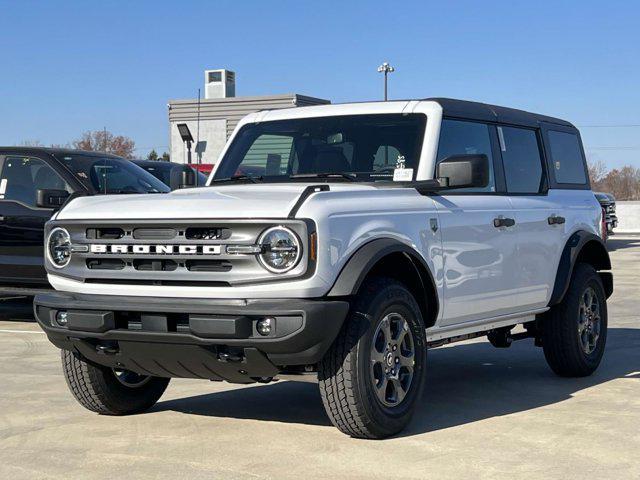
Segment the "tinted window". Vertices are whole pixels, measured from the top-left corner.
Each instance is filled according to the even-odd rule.
[[[577,184],[586,184],[586,178],[582,154],[578,137],[576,134],[556,131],[549,131],[548,135],[555,178],[558,183]]]
[[[391,180],[399,157],[404,157],[405,168],[417,169],[424,130],[425,115],[384,114],[380,115],[352,115],[263,122],[244,126],[233,141],[216,173],[215,179],[223,179],[238,175],[261,177],[263,181],[276,181],[289,180],[290,175],[304,174],[349,173],[358,180],[369,181],[378,179]]]
[[[536,132],[532,130],[510,127],[498,127],[498,132],[503,161],[506,180],[507,190],[514,193],[539,193],[543,185],[543,173],[540,152]]]
[[[489,183],[486,187],[478,189],[457,189],[457,191],[495,191],[495,181],[493,169],[493,160],[489,129],[488,125],[481,123],[452,120],[443,120],[441,128],[437,159],[438,163],[450,156],[469,154],[484,154],[488,157],[490,170]]]
[[[65,154],[57,156],[59,160],[68,167],[71,172],[88,188],[99,193],[109,194],[128,193],[162,193],[170,191],[169,187],[148,172],[127,160],[111,157],[105,157],[76,154]]]
[[[71,192],[71,188],[67,184],[50,166],[40,159],[28,157],[6,157],[1,166],[0,179],[0,199],[17,201],[31,207],[36,207],[37,197],[37,191],[40,189],[47,189],[66,190]]]

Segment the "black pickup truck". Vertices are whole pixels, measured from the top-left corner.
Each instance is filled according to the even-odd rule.
[[[0,294],[31,294],[49,287],[43,265],[44,224],[61,205],[71,196],[105,194],[164,193],[171,189],[143,169],[120,157],[104,153],[62,149],[22,147],[0,147]]]
[[[599,202],[603,210],[603,220],[606,225],[607,235],[613,235],[613,229],[617,227],[618,223],[616,212],[616,206],[615,197],[611,194],[606,193],[602,192],[594,192],[595,197]]]

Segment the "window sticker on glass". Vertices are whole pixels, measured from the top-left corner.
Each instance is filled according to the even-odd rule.
[[[7,179],[5,178],[1,180],[0,181],[0,198],[4,198],[5,192],[6,194],[7,184]]]
[[[394,171],[393,181],[411,181],[413,178],[413,168],[405,168],[405,157],[401,155],[398,155],[396,163],[396,167]]]

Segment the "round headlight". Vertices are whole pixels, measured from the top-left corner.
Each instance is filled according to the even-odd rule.
[[[268,270],[274,273],[284,273],[294,268],[299,261],[302,255],[302,251],[300,242],[296,234],[289,229],[281,226],[270,228],[264,231],[258,240],[258,244],[262,247],[262,253],[258,255],[260,263]]]
[[[47,251],[48,257],[53,266],[59,268],[63,268],[69,263],[71,256],[71,243],[70,236],[67,230],[58,227],[52,230],[49,235],[47,245]]]

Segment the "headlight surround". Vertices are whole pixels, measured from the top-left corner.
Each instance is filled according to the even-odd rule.
[[[302,248],[301,243],[297,235],[291,229],[281,226],[276,226],[268,229],[263,232],[258,239],[258,243],[262,248],[262,253],[258,254],[258,258],[262,266],[269,271],[273,273],[284,273],[289,271],[297,265],[302,257]]]
[[[70,262],[71,256],[71,241],[70,236],[67,230],[63,228],[57,227],[50,232],[48,237],[46,250],[48,259],[53,266],[57,268],[63,268]]]

